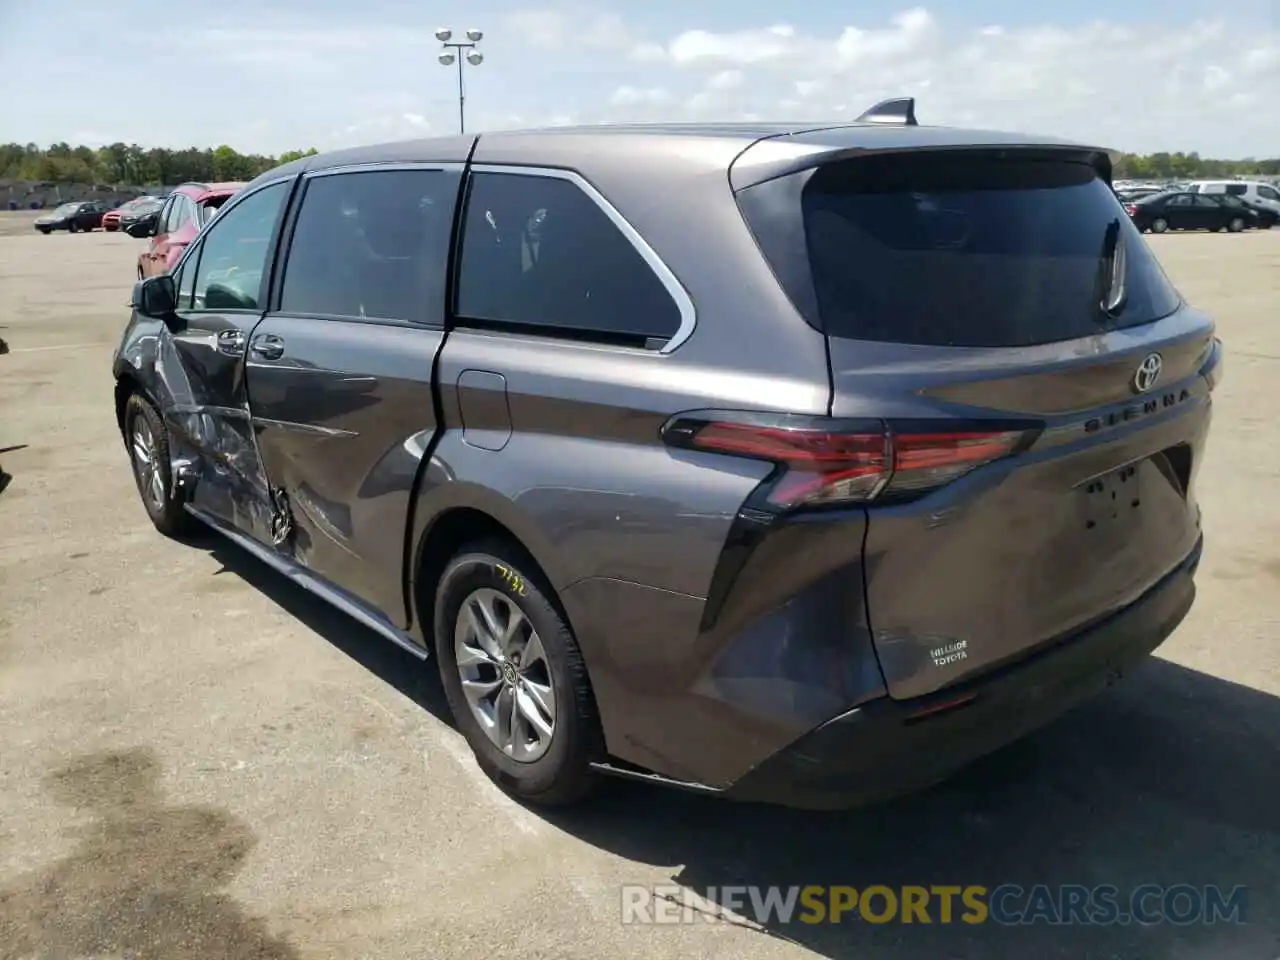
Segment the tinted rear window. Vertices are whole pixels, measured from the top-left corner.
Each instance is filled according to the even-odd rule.
[[[925,345],[967,346],[1023,346],[1089,336],[1104,330],[1149,322],[1174,311],[1180,300],[1107,184],[1084,162],[934,153],[877,157],[832,164],[815,171],[799,195],[800,223],[788,225],[779,221],[782,191],[775,187],[771,201],[750,197],[756,186],[739,195],[746,216],[791,297],[813,325],[836,337]],[[1116,236],[1126,249],[1128,301],[1114,317],[1101,311]],[[807,255],[807,272],[777,261],[796,256],[801,236]],[[767,239],[771,230],[794,239],[785,245]],[[805,272],[807,289],[797,288]]]

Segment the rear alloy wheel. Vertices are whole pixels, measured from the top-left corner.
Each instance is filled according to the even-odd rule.
[[[472,714],[491,743],[517,762],[530,763],[544,756],[555,734],[557,690],[541,639],[513,599],[488,587],[477,589],[464,598],[455,630],[454,651],[462,688]]]
[[[1160,234],[1166,232],[1169,227],[1168,221],[1163,218],[1157,218],[1152,221],[1150,229],[1154,233]]]
[[[1235,216],[1228,224],[1227,228],[1229,232],[1236,233],[1242,232],[1245,227],[1245,223],[1243,219]]]
[[[549,805],[570,803],[584,796],[596,780],[589,764],[603,758],[603,741],[593,695],[584,664],[572,632],[550,597],[551,589],[524,555],[500,540],[467,547],[447,564],[437,587],[434,616],[435,647],[442,684],[457,726],[468,742],[481,768],[499,786],[524,800]]]

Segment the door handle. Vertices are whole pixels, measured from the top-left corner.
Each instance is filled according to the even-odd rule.
[[[245,348],[245,334],[239,330],[225,330],[219,332],[217,336],[217,348],[218,352],[228,356],[243,356]]]
[[[285,349],[283,340],[277,336],[269,334],[263,334],[253,339],[250,349],[254,356],[268,360],[277,360],[284,356]]]

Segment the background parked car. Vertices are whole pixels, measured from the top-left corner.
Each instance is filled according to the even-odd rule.
[[[1136,227],[1145,232],[1161,233],[1171,230],[1207,230],[1239,232],[1257,224],[1257,219],[1251,210],[1225,204],[1220,197],[1188,192],[1168,192],[1138,200],[1126,205],[1126,209]]]
[[[140,279],[169,273],[186,247],[219,207],[244,187],[243,182],[212,184],[188,183],[177,186],[149,221],[126,229],[131,236],[152,238],[148,250],[139,256],[137,272]]]
[[[1117,197],[1123,202],[1133,202],[1137,200],[1156,195],[1163,192],[1167,192],[1167,188],[1153,187],[1132,187],[1134,188],[1116,189]]]
[[[1280,210],[1271,207],[1260,201],[1252,201],[1246,196],[1223,195],[1214,198],[1228,207],[1246,210],[1257,220],[1250,225],[1260,229],[1271,229],[1280,219]]]
[[[1238,197],[1254,208],[1261,206],[1280,214],[1280,190],[1271,184],[1260,181],[1238,181],[1206,180],[1192,183],[1187,188],[1189,192],[1221,196],[1225,195]]]
[[[55,230],[66,230],[71,233],[94,230],[100,226],[103,216],[110,206],[104,201],[68,202],[57,207],[48,214],[37,218],[34,222],[35,229],[46,235]]]
[[[123,229],[123,221],[135,219],[131,216],[137,211],[142,210],[154,211],[159,209],[163,199],[149,194],[126,201],[113,210],[109,210],[102,215],[102,229],[111,234]]]
[[[155,197],[139,198],[137,206],[126,212],[122,212],[119,219],[120,230],[127,233],[131,236],[142,237],[149,236],[154,229],[158,215],[164,203],[164,198]]]

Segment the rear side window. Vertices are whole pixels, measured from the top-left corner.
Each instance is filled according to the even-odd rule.
[[[1236,184],[1234,183],[1226,185],[1225,190],[1226,193],[1233,196],[1243,196],[1247,190],[1246,184]]]
[[[543,331],[552,330],[622,342],[667,341],[677,333],[681,319],[678,306],[658,275],[609,215],[575,183],[559,177],[478,172],[472,178],[466,214],[457,297],[457,313],[464,318]]]
[[[1107,184],[1086,163],[1063,160],[935,153],[876,157],[832,164],[817,170],[790,204],[799,207],[799,222],[785,223],[779,199],[787,189],[773,190],[770,199],[750,197],[756,186],[739,194],[743,211],[767,257],[775,261],[803,255],[805,272],[792,263],[774,263],[776,273],[810,323],[834,337],[923,345],[974,347],[1024,346],[1084,337],[1109,329],[1147,323],[1175,311],[1180,299]],[[1124,245],[1127,300],[1114,316],[1100,308],[1109,291],[1112,258],[1118,243]],[[769,239],[772,231],[795,238],[790,244]]]
[[[325,316],[441,323],[456,177],[439,170],[397,170],[326,175],[310,179],[299,212],[284,272],[280,311]]]
[[[1280,194],[1272,187],[1264,185],[1260,185],[1257,189],[1258,197],[1269,200],[1280,200]]]

